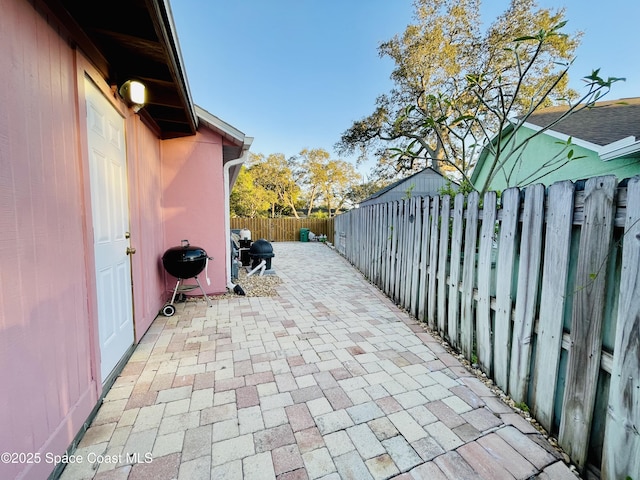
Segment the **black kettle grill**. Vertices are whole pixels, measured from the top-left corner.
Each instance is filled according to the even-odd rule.
[[[252,259],[252,263],[251,268],[253,269],[257,268],[260,263],[264,260],[266,270],[271,270],[271,260],[275,255],[271,243],[264,239],[259,239],[253,243],[249,249],[249,255]]]
[[[184,292],[193,290],[198,286],[203,294],[208,306],[211,307],[212,305],[197,276],[205,269],[210,258],[207,253],[203,248],[190,245],[188,240],[182,240],[181,246],[172,247],[166,250],[162,258],[163,266],[168,273],[178,279],[172,295],[171,301],[164,305],[162,309],[162,314],[170,318],[175,312],[174,302],[178,292]],[[183,285],[183,279],[194,278],[198,285]]]

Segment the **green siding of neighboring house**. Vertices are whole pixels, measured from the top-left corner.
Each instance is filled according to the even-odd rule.
[[[570,147],[573,151],[574,160],[566,161],[568,149],[562,155],[561,161],[555,165],[541,168],[541,166],[552,159],[566,147],[559,138],[548,134],[542,134],[532,139],[523,150],[522,155],[515,154],[511,156],[505,164],[505,168],[497,173],[491,183],[489,190],[501,191],[512,186],[523,186],[533,183],[542,183],[547,186],[561,180],[569,180],[574,181],[591,177],[605,175],[616,175],[619,180],[640,174],[640,154],[630,157],[605,161],[601,160],[597,152],[581,145],[591,145],[584,142],[577,141],[580,145],[575,144]],[[493,156],[487,155],[486,149],[479,159],[478,166],[471,176],[472,182],[477,189],[481,189],[485,182],[490,170]],[[516,134],[517,143],[533,134],[534,130],[522,126]]]

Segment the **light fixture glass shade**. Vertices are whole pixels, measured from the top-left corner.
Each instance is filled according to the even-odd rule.
[[[120,87],[119,92],[123,99],[127,102],[132,106],[136,106],[138,107],[136,111],[140,109],[146,102],[146,88],[144,84],[136,80],[128,80]]]
[[[129,94],[131,103],[140,105],[144,105],[146,100],[145,97],[145,85],[140,82],[136,81],[131,81],[129,87]]]

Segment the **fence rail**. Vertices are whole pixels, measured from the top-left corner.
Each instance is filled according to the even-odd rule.
[[[579,184],[559,182],[546,189],[541,185],[505,190],[499,200],[494,191],[484,195],[419,197],[356,209],[335,217],[335,241],[336,249],[401,306],[426,323],[483,370],[517,402],[527,403],[535,417],[548,431],[557,434],[560,444],[583,472],[588,465],[600,471],[602,479],[640,478],[640,177],[620,182],[613,177],[596,177]]]
[[[239,229],[246,228],[251,231],[253,239],[263,238],[272,241],[296,241],[300,240],[300,228],[307,228],[316,235],[326,235],[329,242],[334,243],[334,218],[325,219],[289,218],[238,218],[230,218],[230,224],[232,229]]]

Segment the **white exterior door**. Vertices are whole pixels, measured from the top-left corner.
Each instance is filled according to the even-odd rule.
[[[129,226],[127,167],[123,119],[92,82],[85,78],[90,181],[95,261],[101,367],[101,376],[103,383],[134,342],[131,269],[130,259],[127,250],[129,246],[128,234]]]

